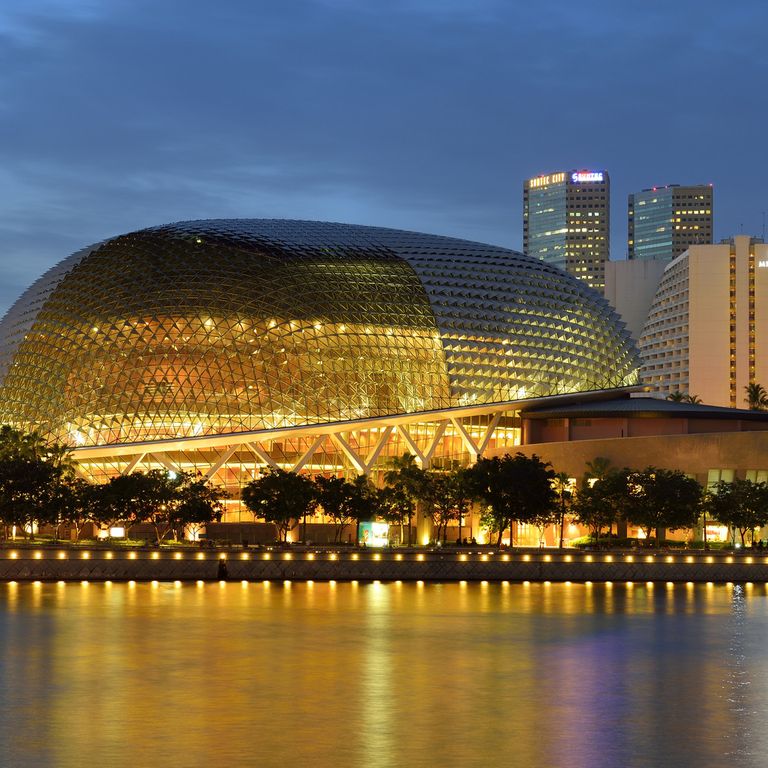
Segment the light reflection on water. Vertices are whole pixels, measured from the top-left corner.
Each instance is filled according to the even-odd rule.
[[[230,766],[496,766],[764,766],[768,755],[768,602],[765,586],[544,584],[358,584],[313,583],[117,584],[0,584],[0,633],[3,766]]]

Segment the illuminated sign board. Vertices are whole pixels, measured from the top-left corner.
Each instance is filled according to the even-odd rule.
[[[759,260],[758,263],[758,267],[761,268],[768,268],[768,260]]]
[[[373,522],[364,522],[360,524],[360,544],[370,547],[386,547],[389,543],[389,526],[387,523]]]
[[[565,173],[563,172],[552,174],[539,176],[528,180],[528,184],[529,188],[537,188],[547,186],[553,184],[562,183],[565,179]]]
[[[604,182],[604,172],[600,171],[593,172],[591,171],[580,171],[571,173],[571,180],[573,183],[596,182]]]

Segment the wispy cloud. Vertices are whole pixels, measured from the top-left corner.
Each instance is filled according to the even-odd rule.
[[[614,188],[614,251],[623,254],[625,193],[654,183],[716,181],[718,235],[761,222],[765,157],[762,131],[768,109],[757,96],[767,73],[759,21],[764,12],[762,0],[748,0],[726,10],[717,2],[651,0],[637,7],[606,0],[544,0],[536,5],[492,0],[395,0],[385,3],[344,0],[162,0],[5,0],[0,6],[0,242],[7,295],[0,294],[0,311],[10,300],[10,291],[77,247],[119,232],[178,219],[214,216],[276,216],[331,219],[440,232],[519,247],[521,182],[524,176],[563,167],[598,165],[611,171]],[[748,119],[737,119],[732,104],[748,104]]]

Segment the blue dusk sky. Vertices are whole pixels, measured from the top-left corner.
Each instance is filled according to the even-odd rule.
[[[608,169],[612,182],[612,257],[626,256],[626,194],[657,184],[714,183],[717,240],[737,233],[762,234],[767,203],[768,6],[764,0],[648,0],[642,4],[604,0],[538,0],[187,0],[1,0],[0,11],[0,313],[41,273],[76,249],[115,234],[176,220],[215,217],[274,217],[323,219],[426,231],[521,248],[522,179],[540,173],[572,168]]]

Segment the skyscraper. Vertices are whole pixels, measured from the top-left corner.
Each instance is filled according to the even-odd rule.
[[[523,247],[526,254],[562,268],[603,294],[605,283],[605,265],[609,257],[610,207],[610,180],[606,171],[570,170],[557,172],[528,179],[524,182],[523,227]]]
[[[655,187],[628,196],[628,258],[633,259],[669,261],[679,255],[692,245],[711,244],[713,236],[713,189],[711,185],[682,186],[678,185],[670,185],[663,187]]]

